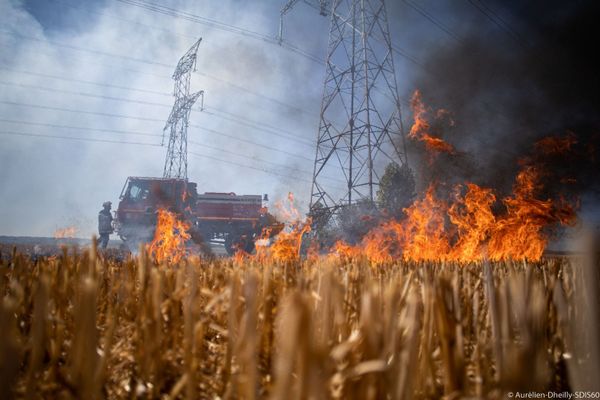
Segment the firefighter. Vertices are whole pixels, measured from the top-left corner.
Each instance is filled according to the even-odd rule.
[[[99,246],[103,249],[107,247],[109,239],[109,235],[113,232],[112,222],[113,218],[110,211],[112,203],[109,201],[103,203],[103,209],[99,212],[98,219],[99,242]]]

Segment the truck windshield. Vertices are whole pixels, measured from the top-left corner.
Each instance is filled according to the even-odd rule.
[[[149,190],[146,185],[144,185],[139,182],[132,182],[130,185],[128,192],[128,198],[135,201],[143,200],[147,199],[149,194]]]

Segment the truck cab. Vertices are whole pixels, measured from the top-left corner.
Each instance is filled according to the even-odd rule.
[[[121,239],[128,243],[148,242],[152,240],[156,223],[156,212],[160,207],[182,215],[193,206],[196,196],[196,184],[181,179],[136,177],[128,177],[120,195],[120,200],[116,214],[116,229]]]
[[[259,195],[238,195],[232,192],[208,192],[198,195],[196,183],[181,179],[144,177],[128,177],[122,190],[115,220],[115,228],[118,234],[131,250],[136,250],[140,243],[147,243],[153,240],[157,219],[157,211],[162,208],[173,212],[190,224],[190,233],[193,240],[198,244],[216,241],[223,243],[228,254],[232,254],[239,250],[253,252],[254,242],[267,226],[272,237],[284,228],[271,216],[263,205],[263,197]]]

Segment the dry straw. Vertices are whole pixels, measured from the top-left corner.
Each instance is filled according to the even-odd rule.
[[[2,398],[30,398],[99,399],[103,398],[238,399],[370,399],[503,398],[508,391],[595,389],[598,367],[597,262],[586,257],[554,258],[533,264],[522,262],[455,264],[398,262],[374,266],[362,259],[323,258],[291,262],[185,259],[175,265],[154,265],[143,251],[139,258],[118,261],[92,250],[81,255],[65,249],[60,256],[33,261],[15,252],[0,263],[0,389]]]

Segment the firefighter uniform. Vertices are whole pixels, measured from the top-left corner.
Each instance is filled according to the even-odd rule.
[[[109,236],[113,231],[112,222],[113,218],[110,211],[111,209],[111,202],[104,202],[103,205],[103,209],[99,212],[98,219],[99,245],[102,248],[106,248],[109,240]]]

